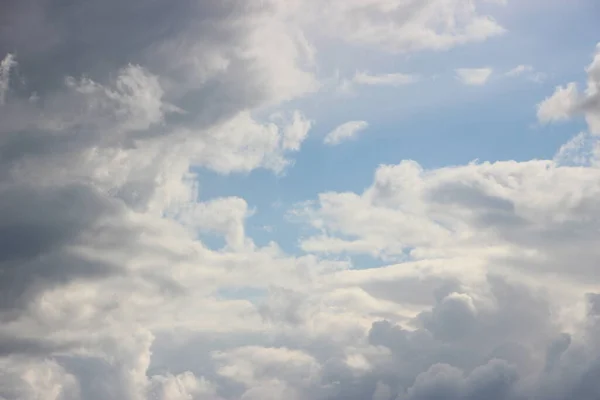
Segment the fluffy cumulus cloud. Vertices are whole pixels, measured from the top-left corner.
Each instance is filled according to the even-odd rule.
[[[369,45],[395,52],[446,48],[495,36],[504,30],[490,17],[481,13],[478,1],[404,1],[374,0],[321,2],[253,1],[103,1],[7,0],[0,5],[0,193],[0,400],[275,400],[342,399],[346,400],[509,399],[591,400],[599,398],[600,348],[600,287],[596,270],[600,180],[590,134],[574,138],[550,161],[483,163],[429,170],[412,161],[378,167],[371,186],[361,193],[323,193],[291,210],[296,220],[314,229],[300,241],[305,253],[288,255],[275,243],[256,245],[245,226],[256,210],[245,199],[232,195],[205,199],[201,169],[224,175],[262,170],[282,175],[311,132],[312,119],[285,103],[319,90],[317,49],[307,33],[333,36],[356,45]],[[589,88],[562,116],[584,113],[594,133],[595,67],[589,67]],[[390,265],[376,269],[352,269],[353,254],[367,254]],[[361,84],[400,84],[404,77],[362,74]],[[365,123],[359,122],[337,134],[336,142],[354,135]],[[223,238],[223,246],[209,246],[205,234]]]
[[[597,44],[596,51],[592,62],[585,70],[587,74],[587,86],[584,92],[580,93],[577,83],[573,82],[569,83],[564,86],[558,86],[553,94],[538,105],[538,118],[540,122],[545,123],[566,120],[578,115],[584,115],[587,122],[591,133],[595,135],[600,135],[600,44]]]

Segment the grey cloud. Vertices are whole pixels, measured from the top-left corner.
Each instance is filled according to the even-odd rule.
[[[440,364],[436,364],[427,371],[421,374],[416,378],[415,383],[408,391],[408,398],[411,399],[433,400],[442,398],[457,399],[461,397],[461,389],[462,371],[448,365]]]
[[[472,215],[474,228],[479,231],[491,231],[508,243],[523,248],[536,249],[540,254],[544,254],[543,260],[528,259],[518,256],[499,257],[499,262],[518,268],[544,274],[565,271],[565,266],[569,264],[569,274],[575,279],[583,281],[595,278],[596,262],[598,250],[592,243],[598,239],[597,225],[600,212],[596,202],[586,195],[574,200],[563,209],[568,218],[553,220],[549,216],[540,221],[527,216],[523,209],[516,208],[514,202],[507,198],[489,195],[483,187],[448,184],[431,191],[431,201],[451,204],[459,207],[468,215]],[[572,171],[565,169],[562,173],[566,174]],[[595,169],[586,173],[596,174]],[[572,259],[578,259],[577,263],[572,263]],[[597,190],[593,184],[592,192]],[[585,247],[585,252],[580,251]]]
[[[462,371],[445,364],[437,364],[418,376],[413,386],[409,388],[405,397],[401,396],[402,399],[419,400],[453,399],[460,400],[480,400],[484,399],[497,400],[503,400],[512,399],[515,383],[518,378],[516,371],[508,364],[500,360],[492,360],[487,364],[477,367],[465,378]]]
[[[546,363],[545,370],[550,371],[560,362],[560,358],[569,347],[572,343],[572,339],[570,335],[566,333],[561,333],[557,338],[550,342],[547,349],[546,356]]]
[[[433,310],[431,315],[422,315],[424,326],[436,336],[440,336],[445,339],[454,339],[466,337],[470,334],[475,322],[476,314],[472,301],[468,296],[461,295],[457,293],[452,293],[437,304]]]
[[[394,365],[397,372],[392,387],[401,387],[398,399],[458,399],[462,400],[547,398],[553,400],[573,398],[573,393],[582,398],[591,399],[598,394],[598,384],[590,377],[597,373],[597,353],[593,352],[586,355],[580,352],[581,344],[575,344],[567,334],[561,334],[546,325],[547,317],[542,319],[544,307],[532,298],[528,299],[521,297],[528,292],[503,282],[496,292],[501,311],[511,320],[493,317],[479,317],[472,323],[480,329],[477,335],[464,337],[470,343],[466,348],[457,343],[452,345],[452,336],[438,336],[437,340],[428,334],[428,330],[410,332],[384,321],[373,324],[369,337],[370,344],[389,347],[397,361]],[[520,329],[526,329],[535,332],[518,352],[529,351],[536,347],[540,353],[529,360],[510,357],[510,353],[494,351],[485,358],[476,357],[468,362],[470,356],[487,354],[475,341],[491,341],[489,348],[507,347],[499,344],[525,339]],[[514,305],[528,306],[539,310],[540,317],[531,319],[527,310],[520,316],[518,310],[511,310],[506,302],[515,297]],[[545,367],[539,366],[532,369],[527,364],[540,357],[545,361]],[[414,371],[412,377],[399,375],[400,371]],[[452,329],[452,326],[439,325],[432,329]],[[530,324],[524,328],[522,318],[530,318]],[[497,328],[504,329],[498,336],[494,334]],[[490,322],[497,320],[498,324],[485,326]],[[435,306],[430,315],[436,315]],[[549,388],[548,380],[554,380]],[[552,334],[557,335],[555,339],[551,338]],[[591,346],[591,342],[583,346]]]
[[[251,42],[258,22],[269,23],[270,4],[258,5],[252,2],[212,2],[187,0],[173,4],[162,1],[102,2],[93,1],[75,2],[62,2],[46,0],[42,2],[24,2],[10,1],[3,6],[5,18],[1,27],[5,33],[0,41],[0,54],[14,52],[17,58],[19,75],[25,78],[25,87],[20,89],[25,100],[35,91],[45,101],[46,96],[62,89],[65,77],[85,77],[101,84],[114,81],[116,71],[129,65],[142,65],[153,75],[160,77],[160,85],[167,89],[166,100],[181,106],[188,113],[171,115],[169,121],[178,125],[192,122],[196,130],[221,122],[241,110],[250,109],[287,93],[276,93],[271,86],[274,76],[265,74],[260,56],[248,56],[244,49],[260,44]],[[304,84],[312,79],[309,75],[298,72],[293,78]],[[54,39],[42,47],[37,45],[41,37]],[[162,129],[161,134],[169,133],[171,129]],[[33,18],[38,24],[31,27]],[[86,116],[85,122],[89,123],[90,117]],[[145,137],[153,132],[144,132]]]
[[[553,327],[548,325],[549,318],[546,304],[542,299],[538,299],[525,288],[512,285],[498,278],[490,277],[490,285],[497,306],[491,310],[473,300],[473,305],[467,303],[468,296],[449,294],[430,310],[422,312],[418,317],[418,321],[422,324],[422,328],[411,332],[387,322],[374,323],[369,335],[370,344],[390,347],[400,371],[423,371],[432,365],[438,363],[448,363],[458,368],[468,370],[476,367],[494,358],[502,358],[526,370],[530,369],[538,356],[530,350],[523,353],[508,351],[511,346],[534,349],[539,345],[539,341],[546,342],[555,331]],[[545,352],[544,348],[536,352]]]
[[[57,344],[50,340],[31,339],[23,337],[19,338],[12,336],[4,335],[0,335],[0,357],[7,356],[12,356],[19,355],[27,357],[38,357],[42,358],[47,357],[54,352],[68,351],[72,344]]]
[[[587,295],[589,306],[589,314],[592,316],[600,316],[600,294],[592,293],[591,293]]]
[[[174,5],[159,1],[133,1],[125,3],[116,1],[99,2],[93,1],[73,1],[61,2],[52,0],[36,1],[10,1],[2,3],[5,19],[2,25],[3,34],[0,43],[0,52],[18,52],[21,73],[28,77],[29,85],[35,87],[60,83],[65,76],[88,76],[94,79],[104,80],[112,71],[130,63],[146,63],[148,57],[153,55],[151,50],[170,40],[188,40],[183,34],[193,25],[204,28],[212,35],[206,35],[208,42],[222,40],[226,44],[235,34],[233,26],[225,22],[235,18],[236,8],[229,2],[210,3],[185,0]],[[39,63],[52,59],[52,63]],[[244,7],[240,6],[237,12],[241,12]]]
[[[0,5],[0,54],[15,53],[8,68],[3,68],[3,104],[0,108],[0,191],[0,260],[3,309],[21,308],[49,288],[83,278],[102,278],[124,270],[124,266],[84,258],[71,250],[81,244],[118,253],[133,244],[142,230],[123,222],[120,229],[97,228],[114,235],[111,243],[101,243],[93,234],[100,220],[127,220],[128,207],[143,211],[157,191],[157,181],[177,156],[175,149],[189,138],[239,112],[271,100],[260,57],[248,57],[243,54],[253,46],[249,39],[257,28],[255,23],[271,11],[268,5],[257,5],[253,3],[185,1],[174,4],[162,1],[104,2],[14,1],[10,0]],[[144,273],[145,278],[177,290],[178,286],[158,274]],[[193,111],[195,121],[167,101],[182,102]],[[174,172],[175,181],[189,169],[189,160]],[[167,136],[171,137],[171,144],[160,141]],[[191,133],[180,134],[183,127]],[[223,70],[219,60],[227,65]]]
[[[287,289],[274,287],[270,289],[268,299],[259,306],[259,312],[264,319],[271,322],[282,322],[294,325],[304,322],[307,318],[306,311],[303,304],[305,299],[303,295]]]
[[[104,214],[121,212],[119,205],[103,197],[92,188],[82,185],[73,185],[63,188],[52,188],[44,189],[33,187],[18,187],[9,186],[0,189],[0,209],[2,214],[0,221],[0,262],[37,258],[44,253],[50,252],[75,239],[82,229],[88,226]]]
[[[88,231],[100,218],[108,216],[117,217],[124,211],[120,205],[105,198],[92,188],[84,185],[75,185],[53,188],[41,188],[13,185],[0,188],[0,273],[2,277],[0,287],[2,298],[0,309],[9,309],[18,305],[25,305],[41,291],[54,285],[68,282],[73,279],[90,278],[97,278],[117,272],[120,267],[83,259],[75,254],[63,250],[65,246],[76,244],[80,236]]]
[[[314,353],[322,365],[321,388],[316,387],[299,398],[358,399],[369,399],[377,393],[385,399],[414,400],[452,399],[461,400],[518,400],[543,398],[566,400],[574,392],[586,399],[594,398],[596,389],[590,378],[596,371],[596,353],[578,353],[577,346],[568,335],[560,333],[555,326],[548,325],[547,305],[545,300],[525,287],[512,284],[500,279],[490,277],[496,305],[493,310],[485,310],[481,304],[476,303],[478,313],[469,323],[476,333],[459,337],[452,335],[454,320],[444,320],[443,314],[452,310],[444,309],[444,299],[453,294],[442,295],[438,304],[426,313],[437,319],[437,325],[428,324],[416,330],[405,329],[388,321],[374,322],[368,334],[368,342],[373,348],[384,347],[392,352],[380,358],[367,356],[373,367],[358,374],[346,364],[339,353],[323,357],[325,353]],[[554,385],[568,387],[563,391],[547,387],[548,378],[554,380]],[[296,345],[310,353],[320,351],[296,341]],[[572,368],[575,354],[579,354],[580,367]],[[380,385],[386,385],[389,391],[377,390]],[[289,337],[285,340],[288,346],[293,343]]]
[[[426,277],[405,277],[401,279],[383,279],[366,282],[362,285],[363,289],[374,297],[396,302],[400,304],[405,304],[426,305],[431,304],[434,300],[443,298],[451,292],[460,290],[460,281],[453,279],[446,279],[434,276],[428,276]]]
[[[436,187],[428,193],[428,198],[435,203],[439,203],[449,206],[455,205],[475,214],[476,223],[481,227],[494,226],[505,226],[509,228],[517,229],[522,228],[525,221],[516,214],[514,203],[508,199],[486,193],[486,189],[459,183],[447,183]]]
[[[477,344],[462,346],[452,336],[442,335],[435,339],[427,327],[416,330],[406,330],[386,321],[374,322],[367,339],[372,346],[382,346],[391,350],[391,355],[380,358],[367,357],[373,365],[372,369],[358,374],[344,362],[343,348],[337,347],[334,336],[321,350],[313,339],[288,337],[275,340],[264,335],[212,335],[202,338],[198,335],[192,335],[189,341],[174,341],[174,337],[157,338],[152,348],[154,355],[147,374],[163,377],[161,365],[178,367],[166,370],[177,375],[187,370],[218,384],[217,394],[225,399],[243,398],[259,390],[259,386],[246,386],[215,373],[217,366],[208,354],[221,348],[227,354],[226,363],[236,363],[236,351],[250,343],[257,345],[257,349],[280,349],[284,346],[314,356],[321,366],[321,372],[317,380],[306,386],[294,374],[293,362],[283,370],[266,366],[252,371],[276,378],[299,399],[369,399],[377,392],[381,382],[389,387],[389,399],[414,400],[454,399],[459,400],[522,400],[530,398],[548,398],[552,400],[567,400],[570,393],[576,393],[584,399],[593,399],[596,394],[592,377],[597,368],[593,359],[576,370],[570,370],[564,353],[573,352],[572,345],[564,336],[557,339],[544,339],[545,321],[530,317],[532,309],[543,315],[544,306],[524,288],[496,282],[495,296],[498,306],[497,315],[515,316],[507,320],[499,319],[505,331],[492,335],[498,325],[486,325],[490,322],[481,316],[472,323],[482,330],[479,335],[466,340],[492,340],[490,348],[507,340],[518,340],[524,337],[519,330],[526,329],[539,341],[523,342],[526,347],[534,346],[543,353],[547,351],[545,366],[539,365],[540,376],[530,376],[531,369],[524,368],[518,358],[506,361],[506,354],[486,354]],[[121,365],[101,359],[85,358],[56,358],[60,365],[76,377],[86,398],[96,399],[105,396],[132,396]],[[551,373],[561,373],[554,380],[570,388],[563,398],[555,390],[552,396],[542,397],[545,392],[543,381],[549,373],[550,358],[553,365]],[[521,318],[532,320],[529,326],[520,327]],[[525,309],[521,314],[510,306],[514,299],[514,306],[521,306]],[[434,329],[453,329],[443,324]],[[522,385],[533,380],[541,383]],[[336,349],[342,353],[330,353]]]

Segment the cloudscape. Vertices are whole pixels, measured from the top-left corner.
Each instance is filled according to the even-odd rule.
[[[600,6],[596,0],[126,0],[3,0],[0,4],[0,400],[599,400],[600,396]]]

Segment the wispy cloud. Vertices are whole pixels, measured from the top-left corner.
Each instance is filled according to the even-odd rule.
[[[365,121],[350,121],[340,125],[326,135],[323,141],[326,145],[334,146],[348,140],[355,139],[358,133],[364,130],[368,127],[368,123]]]
[[[511,77],[522,75],[526,73],[533,72],[534,68],[530,65],[519,65],[505,73],[506,76],[510,76]]]
[[[493,73],[493,69],[488,67],[483,68],[460,68],[455,70],[456,76],[459,81],[466,85],[475,86],[481,86],[486,84]]]
[[[352,80],[353,83],[361,85],[393,86],[401,86],[417,82],[419,80],[419,76],[410,74],[398,73],[374,74],[366,72],[357,72],[354,76]]]
[[[524,77],[528,80],[538,83],[543,82],[546,78],[546,74],[542,72],[538,71],[531,65],[522,64],[515,67],[503,74],[507,77]]]
[[[355,89],[359,86],[375,86],[400,87],[418,82],[421,78],[419,75],[402,73],[387,73],[375,74],[363,71],[357,71],[351,79],[344,79],[338,84],[337,89],[338,92],[344,94],[355,94]]]

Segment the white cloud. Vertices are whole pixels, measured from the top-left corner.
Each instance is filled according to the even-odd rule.
[[[368,86],[383,86],[400,87],[418,82],[420,78],[418,75],[399,73],[372,74],[367,72],[359,72],[357,71],[351,79],[344,79],[338,84],[337,91],[343,94],[350,94],[354,92],[354,88],[361,85]]]
[[[213,199],[207,202],[199,202],[195,201],[184,205],[180,205],[176,210],[169,210],[175,214],[172,216],[185,225],[200,230],[208,232],[213,232],[224,236],[228,246],[234,249],[241,248],[246,244],[247,240],[245,236],[245,219],[252,215],[245,200],[238,197],[230,197]]]
[[[596,53],[592,62],[586,69],[588,77],[587,82],[587,87],[584,93],[580,93],[577,84],[573,82],[569,83],[565,86],[561,86],[557,87],[553,95],[547,98],[538,105],[537,117],[540,122],[544,123],[567,120],[577,115],[584,115],[591,133],[596,135],[600,134],[600,44],[596,48]]]
[[[323,142],[328,145],[333,146],[337,145],[345,141],[354,139],[357,137],[358,133],[364,130],[368,127],[368,123],[365,121],[349,121],[345,123],[338,126],[326,135]]]
[[[353,1],[335,0],[328,2],[326,6],[317,1],[303,2],[305,8],[309,9],[306,18],[312,18],[311,28],[331,36],[337,37],[349,43],[367,46],[375,46],[391,52],[410,52],[422,50],[443,50],[471,42],[480,42],[503,33],[505,29],[489,16],[480,14],[477,8],[478,1],[435,0],[426,2],[413,0],[400,2],[393,0],[359,0]]]
[[[277,122],[263,123],[257,121],[247,112],[242,112],[223,123],[211,128],[206,131],[201,139],[190,144],[190,153],[195,164],[205,166],[222,173],[228,173],[242,171],[248,171],[263,167],[280,173],[290,162],[285,156],[289,152],[299,151],[301,143],[305,140],[312,123],[296,110],[292,115],[291,120],[276,118]],[[195,135],[194,131],[189,131],[189,135]]]
[[[215,352],[212,357],[220,364],[218,373],[251,387],[258,383],[284,377],[286,382],[301,385],[311,384],[319,377],[321,366],[313,357],[301,351],[284,348],[269,348],[253,346],[235,348],[225,352]]]
[[[292,116],[292,121],[285,126],[281,145],[284,150],[297,151],[299,150],[302,143],[306,138],[312,126],[313,121],[306,119],[297,109]]]
[[[537,114],[539,121],[543,123],[568,120],[575,111],[578,100],[578,93],[577,84],[571,83],[564,87],[557,87],[556,90],[552,96],[547,98],[539,104]]]
[[[505,74],[508,76],[518,76],[529,72],[533,72],[535,70],[534,69],[531,65],[527,65],[521,64],[510,70]]]
[[[353,78],[353,82],[357,84],[368,85],[397,86],[401,86],[416,82],[418,79],[418,77],[414,75],[398,73],[378,74],[372,74],[365,72],[357,72]]]
[[[13,54],[8,53],[0,63],[0,105],[3,105],[5,102],[6,96],[9,89],[10,81],[10,73],[12,68],[17,65]]]
[[[569,241],[567,231],[561,231],[565,220],[570,221],[568,229],[575,229],[588,239],[594,235],[584,216],[594,212],[588,207],[585,212],[578,205],[592,203],[592,198],[580,197],[567,201],[573,189],[594,196],[600,189],[596,183],[598,170],[558,167],[551,162],[532,161],[521,163],[507,162],[476,164],[424,172],[416,163],[406,162],[393,166],[382,166],[377,171],[373,185],[362,194],[346,193],[323,193],[315,205],[300,211],[312,224],[323,232],[303,240],[301,244],[305,250],[332,253],[348,252],[370,254],[384,259],[410,256],[417,259],[446,258],[450,269],[451,259],[467,257],[473,260],[510,258],[513,265],[530,265],[532,274],[536,275],[539,263],[543,263],[545,270],[576,280],[580,275],[592,280],[596,250],[589,247],[589,253],[579,250],[571,253],[577,246]],[[561,270],[560,265],[572,257],[578,257],[578,266],[569,272]],[[565,188],[561,190],[554,189],[551,196],[546,192],[550,186]],[[488,270],[493,267],[487,261],[480,265]],[[520,254],[522,261],[517,262],[515,254]],[[528,273],[526,269],[520,269],[520,273]]]
[[[536,70],[533,66],[529,65],[521,64],[508,71],[504,75],[511,78],[520,77],[524,77],[529,80],[536,83],[542,83],[546,78],[546,74],[542,72]]]
[[[149,393],[149,398],[160,400],[186,400],[190,399],[207,400],[212,400],[217,399],[215,391],[214,385],[203,378],[197,379],[192,372],[187,371],[179,375],[155,376],[151,378]]]
[[[493,72],[492,68],[461,68],[455,70],[457,79],[461,81],[464,85],[479,86],[484,85],[487,83]]]
[[[597,166],[600,161],[600,141],[597,136],[595,136],[582,132],[574,137],[566,143],[562,145],[555,155],[553,160],[560,165],[583,166]]]

